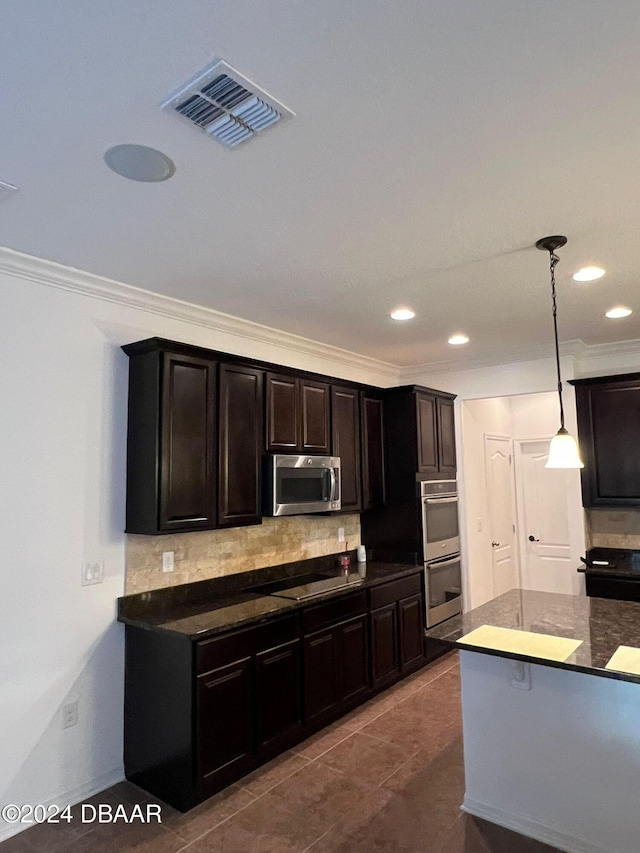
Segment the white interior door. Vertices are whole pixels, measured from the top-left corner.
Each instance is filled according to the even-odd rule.
[[[485,435],[485,457],[488,507],[489,511],[492,558],[493,588],[495,597],[520,585],[516,553],[514,532],[516,516],[512,467],[512,439],[504,437],[494,437]]]
[[[573,564],[569,515],[570,476],[575,472],[559,469],[548,469],[544,468],[548,455],[549,441],[520,441],[517,455],[518,473],[518,502],[520,514],[522,588],[551,592],[573,593],[575,568]]]

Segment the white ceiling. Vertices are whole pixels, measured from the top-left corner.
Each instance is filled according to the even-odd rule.
[[[570,238],[558,269],[560,337],[594,344],[640,337],[640,3],[636,0],[317,0],[110,0],[101,4],[78,0],[4,0],[0,31],[1,93],[0,179],[19,185],[20,192],[0,207],[0,243],[19,250],[402,365],[495,357],[511,358],[521,349],[551,342],[548,257],[531,248],[537,238],[558,232]],[[221,57],[296,112],[296,117],[233,151],[226,150],[158,107],[165,98],[214,59]],[[101,159],[106,148],[127,141],[158,147],[176,161],[176,177],[161,185],[130,182],[108,170]],[[597,262],[609,271],[599,283],[575,284],[569,275],[586,262]],[[387,311],[408,302],[418,314],[409,324],[392,323]],[[627,320],[606,321],[603,311],[621,301],[637,311]],[[445,338],[462,329],[472,342],[456,351]]]

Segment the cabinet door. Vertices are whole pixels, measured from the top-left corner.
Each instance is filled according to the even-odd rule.
[[[400,664],[403,672],[411,669],[422,663],[424,651],[423,616],[424,606],[422,592],[402,599],[398,603],[400,635]]]
[[[369,670],[367,632],[367,616],[365,615],[344,623],[336,628],[340,665],[340,697],[342,702],[352,704],[354,700],[367,692],[369,688]]]
[[[438,446],[439,470],[442,479],[456,479],[456,459],[454,413],[454,405],[452,400],[437,397]]]
[[[299,449],[300,439],[299,379],[283,374],[266,373],[266,448],[268,452],[294,453]]]
[[[223,780],[251,761],[253,749],[253,707],[251,657],[245,658],[197,677],[197,734],[196,749],[198,778],[202,781],[210,782],[219,777]]]
[[[262,372],[248,368],[222,365],[220,369],[219,462],[218,526],[235,526],[259,523],[261,519],[261,496],[260,492],[262,453]]]
[[[216,440],[215,376],[216,364],[203,359],[164,352],[162,368],[159,529],[164,531],[186,529],[211,528],[215,526],[215,456]]]
[[[301,390],[301,443],[300,448],[301,452],[329,455],[330,451],[329,410],[330,401],[329,385],[308,380],[301,380],[300,386]]]
[[[362,508],[367,509],[382,506],[385,500],[384,454],[383,409],[383,401],[377,398],[369,397],[365,395],[362,400]]]
[[[271,650],[258,653],[256,661],[257,707],[257,734],[258,750],[278,751],[279,745],[284,746],[287,738],[292,736],[301,726],[300,657],[300,642],[296,640]]]
[[[332,415],[333,455],[341,458],[342,510],[350,511],[361,510],[360,428],[359,392],[355,390],[332,387]]]
[[[421,393],[415,394],[416,404],[417,434],[417,448],[418,472],[435,478],[439,473],[436,416],[436,400],[434,396]]]
[[[582,387],[576,388],[579,438],[585,467],[581,473],[584,506],[640,506],[640,453],[638,442],[638,425],[640,421],[640,382],[627,380],[623,382]]]
[[[338,705],[340,697],[338,677],[338,654],[336,634],[332,628],[304,638],[305,698],[305,720],[307,724],[312,723],[323,716],[331,713]]]
[[[400,672],[398,642],[397,604],[394,602],[382,607],[371,611],[370,616],[372,675],[374,688],[379,688],[395,680]]]

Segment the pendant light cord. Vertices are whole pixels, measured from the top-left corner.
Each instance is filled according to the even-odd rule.
[[[550,266],[552,299],[552,310],[554,330],[555,351],[558,382],[558,391],[560,410],[561,429],[565,430],[564,412],[562,394],[562,385],[560,363],[557,323],[556,285],[555,278],[555,268],[560,259],[554,251],[550,251]]]

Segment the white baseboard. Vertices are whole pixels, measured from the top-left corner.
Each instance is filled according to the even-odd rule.
[[[73,805],[80,803],[100,792],[124,780],[124,773],[122,765],[81,785],[76,786],[55,796],[41,802],[45,807],[52,805],[58,805],[62,808],[68,804]],[[36,824],[8,824],[0,820],[0,843],[15,835]]]
[[[558,848],[569,853],[614,853],[616,852],[592,844],[586,840],[565,834],[521,815],[512,813],[465,796],[461,809],[469,814],[486,820],[541,842]]]

